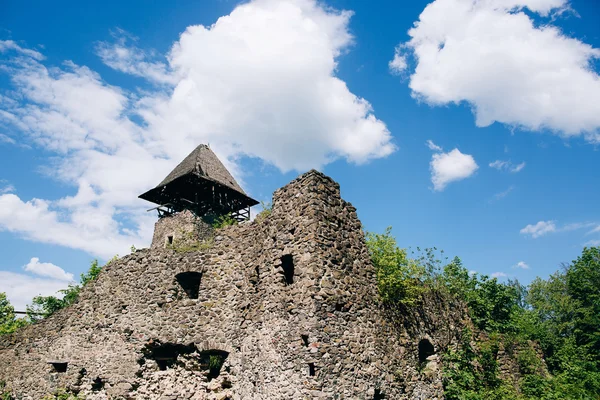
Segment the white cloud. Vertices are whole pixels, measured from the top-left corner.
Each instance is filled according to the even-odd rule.
[[[556,232],[557,228],[554,221],[540,221],[534,225],[530,224],[520,230],[520,233],[524,235],[530,235],[534,238],[540,237],[549,233]]]
[[[530,268],[528,264],[523,261],[519,261],[513,268],[525,269],[529,269]]]
[[[40,276],[52,278],[58,280],[70,282],[73,281],[73,274],[68,273],[58,266],[51,263],[41,263],[37,257],[33,257],[28,264],[23,267],[27,271]]]
[[[465,179],[474,174],[478,167],[473,157],[469,155],[461,153],[457,148],[447,153],[437,153],[432,155],[432,159],[430,163],[431,177],[432,182],[436,191],[442,191],[449,183]]]
[[[492,279],[493,278],[501,278],[508,277],[508,275],[506,273],[502,272],[495,272],[491,274]]]
[[[516,173],[521,171],[526,165],[525,161],[521,163],[516,165],[509,161],[497,160],[489,164],[489,167],[496,169],[500,171],[504,170],[512,173]]]
[[[16,144],[16,141],[12,138],[7,135],[3,134],[0,133],[0,143]]]
[[[26,305],[31,304],[31,300],[37,295],[46,296],[55,295],[62,298],[62,294],[57,293],[59,290],[66,289],[68,285],[64,280],[42,278],[6,271],[0,271],[0,292],[5,292],[9,300],[17,311],[25,311]]]
[[[441,147],[437,145],[431,140],[427,140],[426,143],[426,144],[430,150],[434,151],[439,152],[443,151],[442,147]]]
[[[137,232],[131,232],[121,228],[118,222],[112,219],[116,209],[108,209],[87,205],[87,201],[93,201],[98,197],[92,196],[88,199],[67,198],[65,202],[72,199],[76,206],[61,208],[71,211],[68,217],[61,217],[60,213],[51,209],[51,203],[44,200],[34,199],[24,203],[16,194],[5,194],[0,196],[0,228],[7,231],[16,233],[29,240],[60,245],[76,249],[80,249],[108,260],[117,253],[127,254],[132,244],[139,248],[150,242],[154,217],[140,212],[131,215],[136,216],[139,224],[139,231],[143,232],[149,237],[140,237]]]
[[[0,195],[13,192],[16,190],[14,186],[6,181],[7,180],[0,180]]]
[[[174,85],[178,83],[178,77],[169,68],[165,61],[147,61],[147,59],[152,58],[156,56],[153,52],[149,54],[143,50],[127,43],[129,38],[132,41],[137,41],[137,38],[133,37],[121,29],[117,29],[113,36],[116,42],[101,42],[97,44],[96,51],[104,63],[114,69],[122,72],[141,77],[146,78],[157,83],[164,84]]]
[[[568,232],[589,228],[594,228],[585,234],[592,234],[600,231],[600,225],[596,222],[581,222],[571,223],[560,226],[556,225],[555,221],[540,221],[535,225],[528,225],[519,232],[522,234],[528,234],[535,238],[542,236],[549,233]]]
[[[391,135],[384,123],[376,118],[369,102],[351,93],[345,83],[335,76],[338,57],[349,49],[353,40],[347,26],[352,13],[323,7],[314,0],[257,0],[240,5],[210,26],[190,26],[180,36],[163,62],[158,55],[129,46],[127,41],[117,38],[114,44],[100,43],[97,48],[100,57],[113,68],[160,84],[136,93],[107,84],[95,71],[66,61],[61,68],[44,66],[38,56],[6,45],[0,52],[19,51],[18,56],[5,64],[15,89],[5,95],[12,99],[1,103],[0,126],[9,127],[55,156],[46,168],[51,176],[77,188],[77,194],[53,201],[40,199],[22,199],[13,193],[0,196],[0,228],[20,234],[24,238],[76,248],[107,258],[134,245],[141,247],[151,240],[153,217],[143,212],[149,205],[136,197],[155,185],[198,144],[207,142],[237,178],[243,178],[240,161],[244,156],[255,157],[284,171],[318,168],[340,158],[358,164],[389,155],[395,150]]]
[[[528,130],[537,131],[546,128],[565,137],[583,135],[589,142],[600,143],[600,114],[597,109],[600,99],[600,78],[592,63],[600,57],[600,50],[579,40],[567,36],[547,20],[538,26],[526,12],[542,16],[555,15],[568,6],[568,0],[435,0],[426,7],[408,33],[411,39],[401,45],[403,58],[409,53],[416,58],[416,66],[411,75],[409,85],[415,98],[434,106],[467,102],[472,108],[478,127],[490,126],[495,121]]]
[[[591,240],[585,243],[584,242],[584,247],[596,247],[600,246],[600,240]]]
[[[398,75],[407,69],[408,66],[406,56],[402,52],[402,46],[397,46],[395,50],[394,58],[390,61],[388,65],[392,73]]]
[[[11,40],[0,40],[0,53],[4,52],[8,50],[13,50],[20,54],[33,58],[37,60],[43,60],[45,57],[40,53],[36,51],[22,47],[15,42]]]
[[[505,191],[497,193],[493,195],[493,200],[497,200],[496,201],[506,197],[509,194],[514,190],[514,186],[510,186],[510,187],[505,190]]]

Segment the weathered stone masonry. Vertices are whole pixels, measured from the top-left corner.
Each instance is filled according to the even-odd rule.
[[[339,185],[317,171],[310,171],[274,193],[272,212],[267,218],[216,230],[212,244],[194,252],[179,252],[162,245],[169,229],[178,229],[176,220],[159,222],[165,228],[151,249],[139,250],[106,266],[97,280],[84,288],[77,303],[39,323],[0,339],[0,379],[18,399],[37,399],[62,387],[85,395],[87,399],[405,399],[443,399],[438,354],[454,342],[464,323],[464,309],[432,296],[421,307],[390,319],[377,306],[375,277],[355,208],[340,198]],[[58,372],[49,361],[67,362],[66,372]]]

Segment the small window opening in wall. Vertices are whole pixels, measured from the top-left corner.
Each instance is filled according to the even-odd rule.
[[[434,347],[428,339],[423,339],[418,343],[419,361],[420,363],[426,362],[428,357],[435,354],[435,351]]]
[[[222,368],[229,354],[228,352],[221,350],[215,349],[210,350],[205,350],[200,353],[200,361],[203,368],[208,370],[207,377],[209,381],[219,376]]]
[[[199,290],[202,276],[202,274],[198,272],[184,272],[176,275],[176,279],[179,284],[185,292],[190,299],[197,299],[199,294]]]
[[[99,391],[103,389],[104,388],[104,384],[103,380],[99,377],[96,377],[93,381],[91,387],[92,391]]]
[[[296,228],[294,227],[295,228],[291,228],[289,231],[290,234],[293,235],[295,234]]]
[[[302,337],[301,338],[305,347],[307,347],[309,343],[309,336],[304,334],[300,336]]]
[[[67,371],[68,363],[67,361],[48,361],[48,363],[52,365],[54,372],[63,373],[65,373]]]
[[[168,235],[167,240],[168,245],[172,245],[173,243],[173,236],[169,236]]]
[[[309,368],[309,376],[315,376],[315,367],[314,363],[310,363],[308,364]]]
[[[287,254],[281,257],[281,261],[284,278],[285,284],[290,286],[293,282],[294,276],[294,264],[293,257],[291,254]]]
[[[382,389],[375,389],[374,392],[374,400],[381,400],[385,399],[384,395],[381,390]]]

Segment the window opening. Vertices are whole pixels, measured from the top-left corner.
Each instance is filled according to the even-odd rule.
[[[67,361],[48,361],[48,363],[52,365],[54,372],[63,373],[65,373],[67,371],[68,363]]]
[[[301,338],[305,347],[307,347],[309,343],[309,337],[310,336],[302,334],[304,335],[301,335]]]
[[[283,272],[284,277],[284,281],[286,285],[290,285],[293,283],[294,275],[294,264],[293,257],[290,253],[281,257],[281,264]]]
[[[202,274],[198,272],[184,272],[176,275],[176,279],[179,284],[185,292],[190,299],[197,299],[199,295],[199,291],[201,280]]]
[[[216,349],[206,350],[200,353],[200,358],[201,364],[204,369],[208,371],[207,377],[209,381],[219,376],[224,363],[227,358],[229,353],[225,351]]]
[[[309,368],[309,375],[311,376],[315,376],[315,367],[314,363],[310,363],[308,364]]]
[[[419,361],[420,363],[426,362],[428,357],[435,354],[435,351],[434,347],[428,339],[423,339],[418,343]]]
[[[174,244],[173,243],[173,236],[168,236],[167,238],[169,246],[170,245]]]

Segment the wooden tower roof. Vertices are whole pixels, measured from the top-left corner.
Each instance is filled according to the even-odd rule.
[[[217,157],[207,145],[201,144],[195,149],[179,164],[154,188],[153,188],[138,197],[162,206],[166,206],[175,212],[187,209],[201,216],[211,211],[220,214],[233,213],[251,206],[258,204],[258,202],[246,195],[244,191]]]

